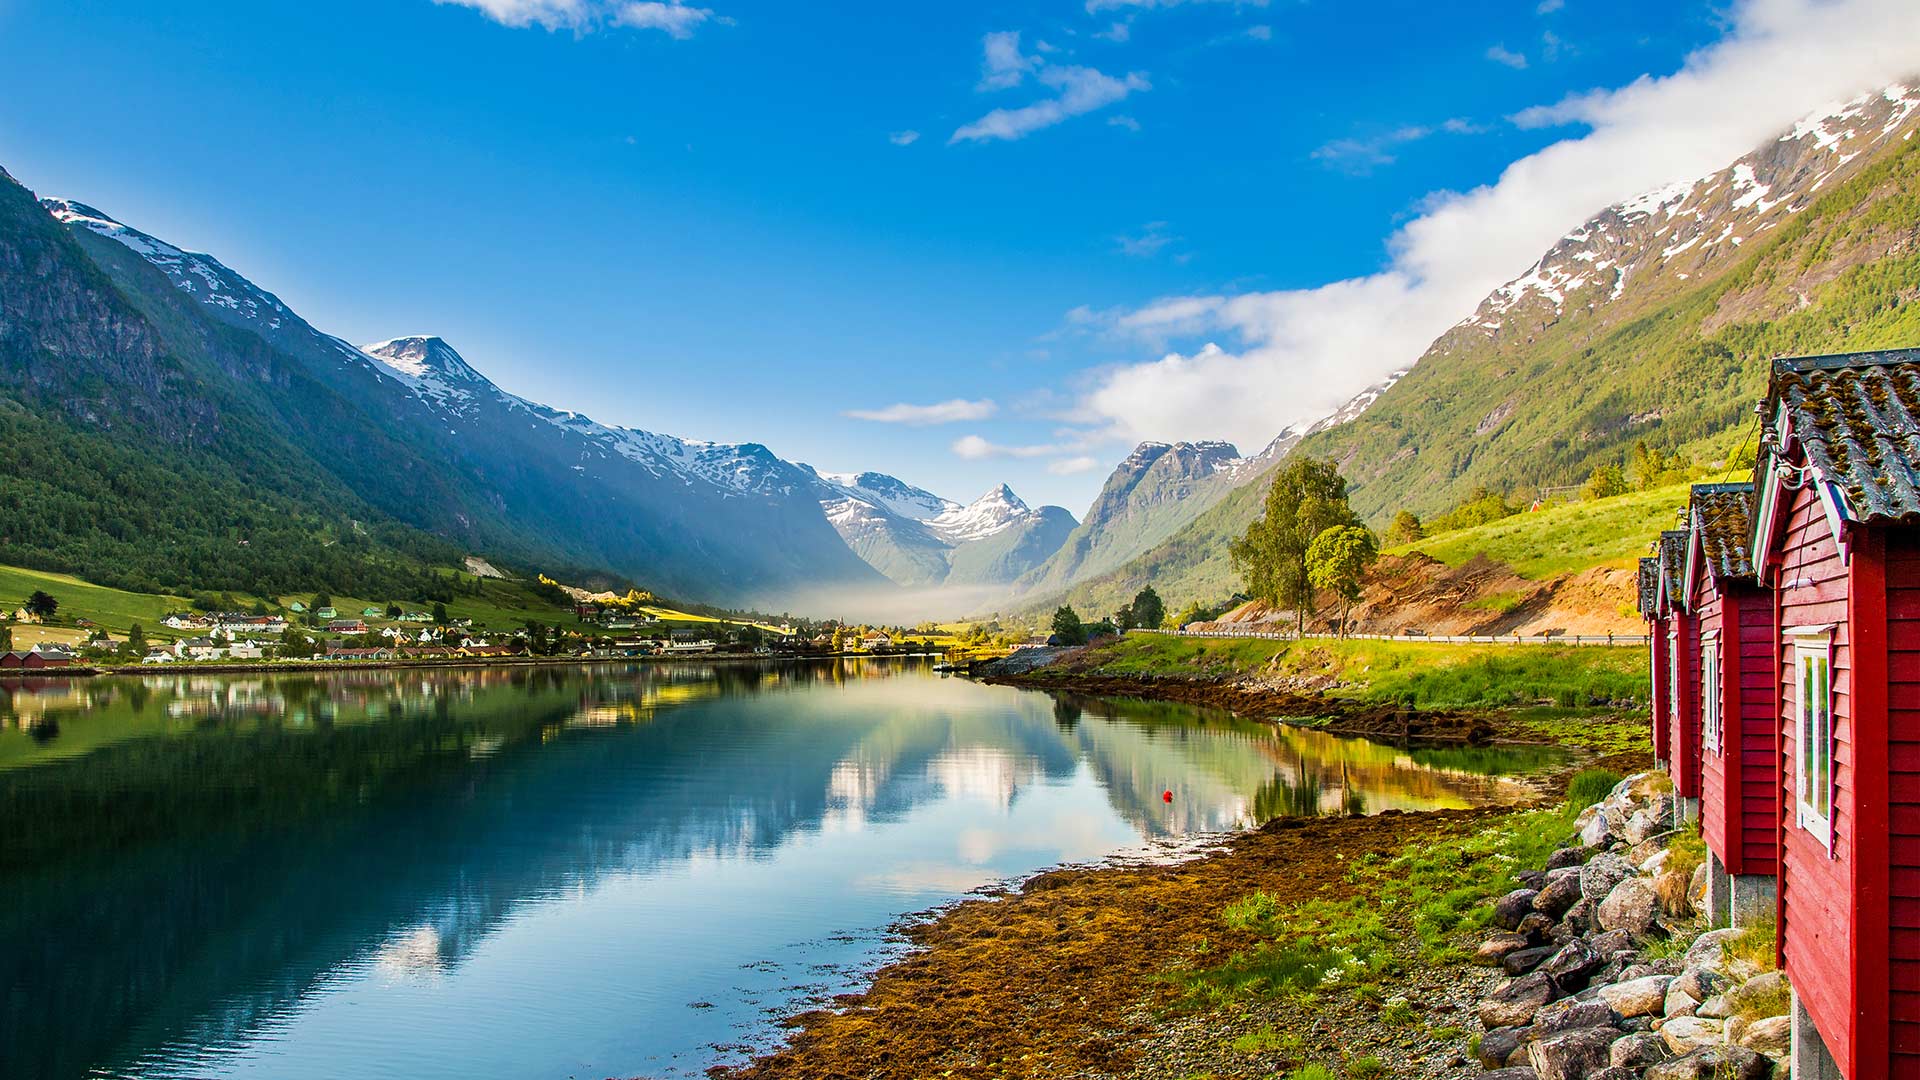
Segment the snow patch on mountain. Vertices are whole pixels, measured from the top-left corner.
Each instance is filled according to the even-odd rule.
[[[1003,483],[963,507],[958,506],[928,521],[927,525],[941,538],[955,545],[985,539],[1013,526],[1035,513]]]

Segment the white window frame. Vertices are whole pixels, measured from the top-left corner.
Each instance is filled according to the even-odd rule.
[[[1703,636],[1701,650],[1701,693],[1702,740],[1703,750],[1718,756],[1724,756],[1724,716],[1721,680],[1721,635],[1719,631],[1713,631]]]
[[[1833,710],[1834,691],[1832,635],[1833,626],[1792,627],[1786,632],[1792,644],[1794,667],[1795,777],[1795,805],[1797,825],[1814,835],[1830,853],[1833,846],[1834,761],[1835,753]]]
[[[1675,624],[1668,634],[1669,684],[1669,713],[1677,741],[1678,727],[1683,718],[1682,701],[1683,656],[1680,646],[1680,633],[1676,616]],[[1679,748],[1677,742],[1672,749],[1677,756]]]

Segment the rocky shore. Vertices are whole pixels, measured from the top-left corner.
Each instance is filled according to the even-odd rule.
[[[1482,942],[1475,959],[1511,976],[1480,999],[1475,1012],[1482,1029],[1472,1046],[1488,1080],[1763,1080],[1784,1066],[1789,1045],[1788,987],[1773,966],[1773,934],[1771,926],[1698,932],[1706,884],[1706,866],[1686,850],[1691,834],[1675,828],[1670,786],[1661,774],[1643,773],[1622,780],[1605,799],[1580,811],[1578,839],[1554,851],[1544,866],[1518,874],[1524,885],[1493,903],[1491,923],[1502,931]]]

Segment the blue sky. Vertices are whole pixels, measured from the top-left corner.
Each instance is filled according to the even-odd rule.
[[[1591,211],[1686,169],[1712,169],[1823,96],[1913,57],[1808,39],[1837,15],[1816,0],[1697,3],[1567,0],[1469,4],[1118,0],[969,4],[634,3],[629,0],[390,0],[312,4],[94,2],[77,18],[70,3],[0,0],[0,163],[36,192],[74,197],[179,245],[213,253],[325,329],[359,342],[436,332],[507,389],[610,422],[714,440],[752,440],[827,470],[878,469],[963,500],[1004,479],[1028,499],[1083,511],[1108,470],[1139,437],[1232,437],[1247,451],[1389,370]],[[1753,68],[1787,47],[1816,54],[1802,94],[1765,90]],[[1871,16],[1905,8],[1885,0],[1841,0]],[[1575,170],[1580,185],[1521,174]]]

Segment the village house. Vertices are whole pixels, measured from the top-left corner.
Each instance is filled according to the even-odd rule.
[[[312,614],[319,620],[330,620],[338,617],[338,613],[336,609],[330,606],[324,606],[313,610]]]
[[[161,620],[162,624],[168,628],[176,630],[196,630],[207,629],[213,625],[210,618],[190,613],[170,613]]]
[[[1694,485],[1688,510],[1690,536],[1684,574],[1688,606],[1697,622],[1698,658],[1692,665],[1694,713],[1689,726],[1701,752],[1700,824],[1709,855],[1708,914],[1716,927],[1772,919],[1776,901],[1775,880],[1777,715],[1773,663],[1772,597],[1756,580],[1752,558],[1752,482]]]
[[[1920,349],[1775,360],[1763,413],[1766,426],[1756,476],[1755,567],[1776,598],[1770,626],[1777,657],[1780,755],[1779,922],[1783,967],[1794,989],[1794,1078],[1920,1076]]]
[[[381,661],[394,659],[395,654],[392,649],[384,647],[329,647],[325,653],[325,658],[330,661]]]
[[[1666,671],[1666,614],[1662,607],[1662,591],[1660,587],[1660,565],[1658,557],[1642,557],[1638,566],[1638,604],[1640,613],[1647,624],[1649,648],[1651,736],[1655,768],[1666,772],[1670,767],[1669,728],[1663,719],[1668,712],[1667,693],[1670,686]]]
[[[1684,581],[1690,530],[1680,529],[1662,532],[1658,546],[1660,607],[1665,617],[1662,667],[1666,682],[1665,709],[1655,721],[1666,725],[1667,768],[1674,785],[1676,817],[1685,822],[1698,817],[1701,785],[1700,743],[1697,719],[1697,699],[1699,652],[1699,628],[1697,616],[1689,610]]]
[[[28,650],[11,650],[0,654],[0,670],[37,670],[70,667],[75,663],[74,654],[64,646],[52,644],[44,644]]]
[[[337,619],[326,622],[325,631],[330,634],[351,635],[363,635],[370,632],[368,625],[364,621],[357,619]]]
[[[221,659],[226,655],[227,647],[218,640],[210,636],[182,638],[174,644],[174,651],[177,658],[198,661],[209,661]]]

